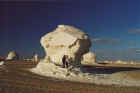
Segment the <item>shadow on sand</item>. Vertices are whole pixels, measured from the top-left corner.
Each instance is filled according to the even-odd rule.
[[[112,66],[85,66],[81,67],[85,70],[82,70],[83,73],[87,73],[87,72],[91,74],[94,74],[92,73],[97,74],[112,74],[117,72],[126,71],[140,71],[140,68],[136,67],[126,67]]]

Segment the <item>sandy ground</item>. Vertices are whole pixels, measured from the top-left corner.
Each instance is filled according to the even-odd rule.
[[[29,61],[22,61],[18,60],[20,61],[10,62],[6,62],[4,65],[4,67],[0,68],[0,93],[93,93],[94,90],[94,93],[140,93],[140,87],[138,86],[121,86],[121,87],[116,84],[117,85],[99,85],[92,83],[94,82],[88,83],[80,83],[77,79],[76,81],[78,82],[72,82],[69,80],[59,79],[48,77],[41,75],[33,73],[29,71],[28,70],[32,68],[38,68],[36,67],[38,63]],[[89,75],[96,75],[101,77],[99,78],[103,78],[102,74],[109,75],[113,75],[119,77],[121,76],[122,78],[136,80],[140,81],[140,66],[138,65],[135,66],[130,64],[123,66],[125,65],[115,64],[98,65],[100,64],[96,65],[92,65],[88,66],[83,65],[85,72],[83,70],[80,72],[85,73],[89,73]],[[125,76],[127,77],[122,77],[122,75]],[[44,66],[45,68],[47,67],[45,66]],[[61,69],[60,66],[59,69]]]
[[[121,68],[116,68],[114,71],[113,69],[109,71],[108,69],[103,69],[97,66],[96,65],[96,69],[84,68],[83,66],[81,70],[81,68],[74,68],[73,70],[69,70],[65,68],[61,68],[60,66],[56,66],[55,64],[51,63],[39,62],[39,64],[34,68],[30,69],[31,72],[44,76],[47,76],[56,78],[60,79],[73,81],[80,82],[89,83],[93,83],[101,85],[111,85],[128,86],[140,86],[140,80],[137,80],[128,76],[127,74],[123,74],[118,71],[116,71],[116,69],[121,70],[123,69]],[[130,68],[123,68],[127,70],[133,69],[138,70],[140,69]],[[101,70],[96,70],[99,69]]]

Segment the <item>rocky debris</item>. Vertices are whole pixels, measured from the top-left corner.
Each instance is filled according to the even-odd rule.
[[[96,57],[94,53],[90,51],[90,52],[87,53],[83,55],[82,64],[89,64],[89,65],[97,63],[96,62]]]
[[[58,25],[58,26],[54,31],[49,33],[42,37],[40,41],[45,51],[46,55],[45,59],[48,60],[49,58],[49,62],[53,62],[57,64],[62,64],[62,58],[64,55],[68,55],[71,59],[71,62],[74,62],[75,65],[80,65],[81,63],[81,59],[83,55],[84,54],[90,51],[89,50],[89,49],[91,45],[91,42],[89,36],[85,33],[79,29],[76,28],[72,26],[64,25]]]
[[[14,51],[10,51],[7,58],[5,59],[8,60],[18,60],[19,59],[19,55]]]

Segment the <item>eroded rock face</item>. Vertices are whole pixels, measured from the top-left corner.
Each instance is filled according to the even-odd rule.
[[[46,55],[45,59],[48,59],[53,62],[57,64],[62,64],[62,58],[64,55],[68,55],[71,58],[72,62],[75,62],[75,64],[79,64],[81,63],[81,59],[83,55],[84,54],[90,51],[89,50],[89,49],[91,45],[91,42],[88,35],[82,31],[74,27],[65,25],[59,25],[54,31],[49,33],[42,37],[40,42],[43,47],[45,51]]]
[[[18,54],[14,51],[13,51],[9,52],[9,53],[6,59],[7,60],[15,60],[19,59],[19,58]]]
[[[94,53],[90,51],[90,52],[87,53],[83,55],[82,64],[90,64],[88,65],[92,64],[95,64],[96,62],[96,57]]]

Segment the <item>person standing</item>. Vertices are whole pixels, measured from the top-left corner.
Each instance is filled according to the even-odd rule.
[[[64,55],[62,59],[63,64],[63,68],[68,68],[69,66],[70,61],[68,55]]]
[[[61,67],[65,68],[66,60],[66,55],[64,55],[62,59],[62,62],[63,66]]]
[[[66,63],[65,64],[67,69],[69,66],[70,61],[68,55],[66,55]]]

